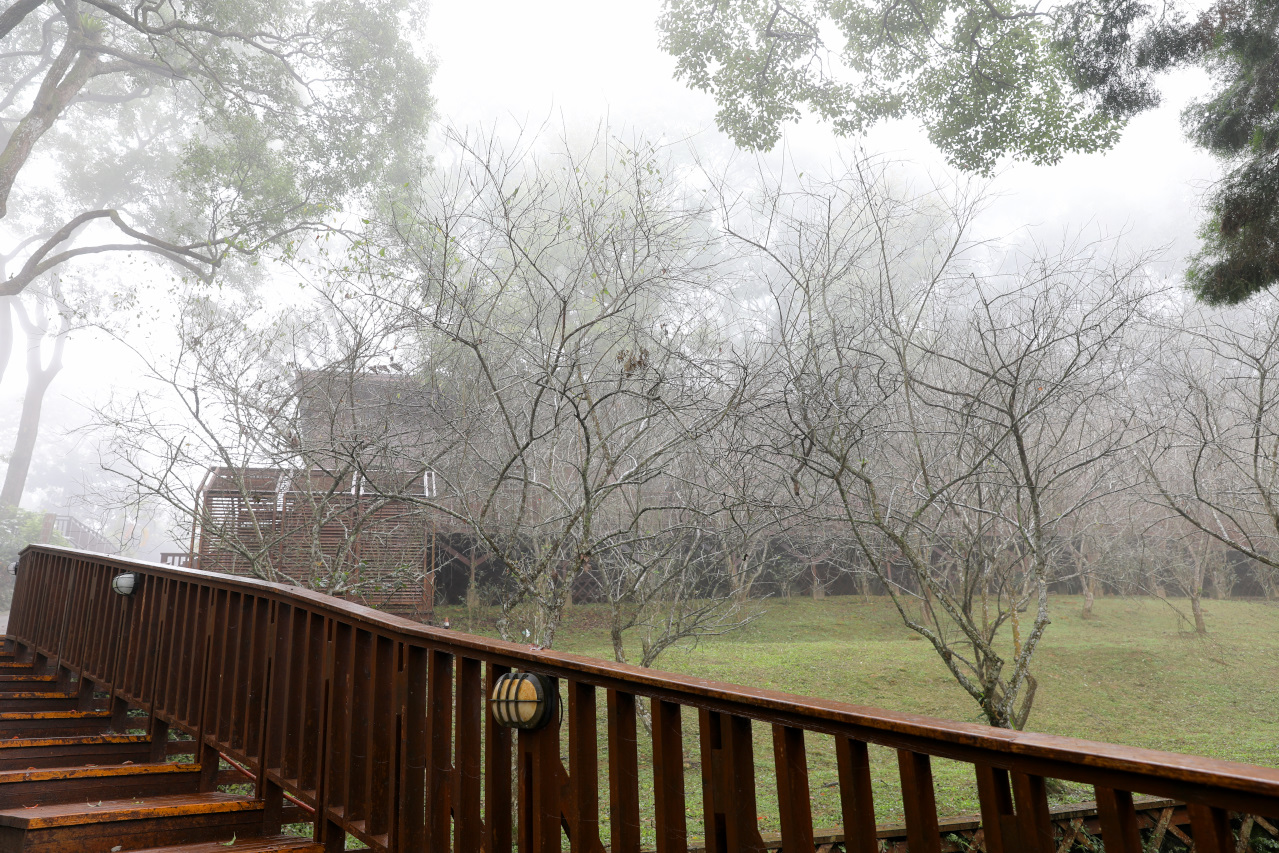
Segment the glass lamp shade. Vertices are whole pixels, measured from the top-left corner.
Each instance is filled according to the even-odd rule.
[[[495,719],[499,724],[512,728],[531,730],[544,726],[553,718],[558,706],[558,692],[554,680],[546,676],[530,673],[506,673],[498,679],[491,697],[491,707]]]
[[[123,596],[129,596],[133,594],[137,585],[139,579],[137,573],[127,572],[116,576],[112,581],[112,587],[113,591]]]

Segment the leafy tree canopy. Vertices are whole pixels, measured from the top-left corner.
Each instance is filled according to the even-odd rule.
[[[430,113],[431,64],[412,47],[425,10],[414,0],[191,0],[187,2],[113,2],[109,0],[17,0],[0,14],[0,260],[0,295],[15,295],[41,275],[78,256],[125,250],[161,256],[207,280],[231,257],[252,257],[266,245],[289,240],[379,184],[403,182]]]
[[[779,141],[782,124],[795,120],[806,107],[844,134],[855,134],[884,119],[913,116],[923,122],[930,139],[956,168],[985,173],[1007,158],[1052,165],[1069,151],[1092,152],[1112,147],[1127,119],[1160,103],[1154,75],[1177,65],[1200,64],[1215,75],[1216,92],[1187,109],[1183,119],[1190,138],[1223,159],[1229,173],[1209,194],[1203,246],[1187,270],[1190,285],[1200,297],[1212,303],[1236,302],[1279,281],[1279,9],[1274,0],[1222,0],[1198,17],[1134,0],[1073,0],[1053,6],[1020,0],[667,0],[659,23],[665,49],[677,59],[677,77],[716,96],[719,126],[743,147],[764,151]]]

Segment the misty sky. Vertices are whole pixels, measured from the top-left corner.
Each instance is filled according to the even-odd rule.
[[[481,123],[508,130],[520,124],[587,131],[606,118],[610,126],[673,142],[690,136],[695,147],[713,157],[729,156],[732,145],[714,127],[714,104],[710,96],[689,91],[671,77],[674,61],[659,50],[655,26],[660,0],[628,0],[624,3],[548,0],[535,4],[522,0],[444,0],[431,7],[428,27],[430,46],[439,63],[434,85],[440,123],[466,126]],[[1134,250],[1169,245],[1163,272],[1175,276],[1186,252],[1193,248],[1202,191],[1219,174],[1213,159],[1184,141],[1179,122],[1180,108],[1208,87],[1202,72],[1189,72],[1167,79],[1165,106],[1134,120],[1115,149],[1099,155],[1072,155],[1056,167],[1007,166],[990,185],[997,198],[979,227],[984,236],[1052,242],[1079,231],[1088,237],[1126,232]],[[84,420],[79,402],[129,378],[129,357],[84,334],[69,344],[65,368],[47,397],[44,440],[69,444],[59,425]],[[879,129],[860,143],[866,151],[904,161],[903,171],[938,177],[949,173],[914,124],[901,123]],[[784,147],[802,169],[827,169],[859,143],[838,139],[813,121],[788,130]],[[13,414],[0,434],[11,434],[25,371],[18,351],[0,393],[0,404]],[[37,461],[30,485],[36,486],[41,475]]]

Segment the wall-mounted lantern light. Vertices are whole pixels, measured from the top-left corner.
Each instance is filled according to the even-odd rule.
[[[139,575],[133,572],[128,572],[117,575],[112,581],[112,590],[117,593],[123,596],[128,596],[132,595],[138,585]]]
[[[504,726],[520,729],[531,730],[540,728],[552,720],[558,710],[558,691],[552,678],[534,673],[517,673],[511,672],[501,676],[496,683],[491,699],[492,712],[497,722]]]
[[[8,568],[9,574],[16,576],[19,564],[19,560],[14,560],[9,564]]]

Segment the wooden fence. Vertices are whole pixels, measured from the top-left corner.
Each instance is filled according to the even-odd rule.
[[[1196,853],[1235,853],[1229,813],[1279,815],[1279,769],[952,722],[665,673],[435,629],[313,593],[245,579],[46,546],[31,546],[22,554],[8,632],[18,645],[132,708],[146,710],[155,736],[181,731],[194,738],[204,767],[217,768],[220,756],[243,766],[254,779],[269,823],[295,802],[315,816],[315,834],[332,852],[344,849],[349,834],[375,851],[561,851],[640,851],[645,825],[659,853],[688,850],[687,811],[701,808],[710,852],[760,850],[753,723],[771,726],[782,848],[812,852],[815,843],[806,747],[821,738],[834,738],[846,850],[878,852],[868,743],[896,750],[910,853],[938,853],[941,843],[931,760],[941,757],[971,764],[979,792],[986,851],[1055,851],[1045,779],[1055,778],[1093,786],[1106,853],[1142,853],[1142,841],[1132,791],[1186,802]],[[514,731],[497,725],[485,702],[499,676],[514,669],[554,677],[567,700],[562,720],[537,731]],[[636,716],[643,702],[651,712],[652,806],[641,810],[641,743],[649,738]],[[699,769],[685,767],[682,708],[695,709],[700,747]],[[128,598],[111,592],[111,580],[120,572],[139,573],[138,589]],[[685,771],[701,773],[702,802],[686,802]],[[608,837],[601,838],[601,794],[609,803]]]

